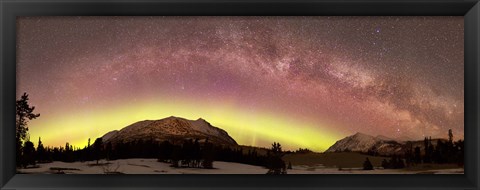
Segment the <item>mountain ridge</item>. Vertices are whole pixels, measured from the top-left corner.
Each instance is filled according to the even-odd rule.
[[[397,141],[392,138],[381,135],[373,136],[358,132],[353,135],[351,135],[337,141],[324,152],[350,152],[348,151],[365,153],[370,152],[374,152],[378,154],[383,155],[402,154],[405,149],[405,141]]]
[[[373,136],[358,132],[354,134],[341,139],[337,141],[324,152],[353,152],[370,153],[374,153],[378,155],[383,155],[387,156],[397,154],[397,155],[404,154],[407,149],[413,148],[419,146],[422,152],[424,151],[424,140],[399,140],[388,137],[381,135]],[[445,139],[439,138],[431,139],[432,145],[436,145],[438,141],[448,141]]]
[[[229,145],[238,145],[236,141],[231,137],[230,137],[226,131],[212,125],[204,119],[200,118],[196,120],[190,120],[179,117],[171,116],[169,117],[157,120],[144,120],[133,123],[118,130],[114,130],[107,133],[101,137],[104,142],[114,144],[122,142],[123,143],[141,140],[166,141],[182,141],[186,139],[198,139],[203,142],[207,139],[211,142],[218,144]]]

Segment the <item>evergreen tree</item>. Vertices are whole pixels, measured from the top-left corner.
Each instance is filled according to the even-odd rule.
[[[113,152],[112,147],[112,143],[110,142],[108,142],[106,148],[106,159],[108,160],[112,159],[112,150]]]
[[[103,145],[102,138],[97,138],[94,143],[93,146],[94,150],[94,154],[96,162],[97,165],[99,161],[102,157]]]
[[[431,136],[429,139],[426,137],[425,136],[424,143],[425,153],[423,161],[425,162],[423,163],[431,163],[432,156],[433,152],[433,145],[431,143]]]
[[[35,106],[30,106],[28,102],[29,98],[27,93],[24,93],[19,100],[16,100],[16,154],[17,166],[21,166],[22,154],[22,150],[21,152],[23,142],[25,139],[27,135],[28,131],[28,127],[27,125],[29,120],[35,119],[39,117],[40,115],[41,114],[36,114],[32,112],[35,110]]]
[[[385,169],[387,169],[391,168],[389,162],[385,159],[383,159],[382,162],[382,167]]]
[[[398,159],[396,163],[395,168],[398,169],[405,168],[405,164],[404,160],[399,157],[396,159]]]
[[[432,156],[432,161],[436,163],[444,163],[445,161],[444,155],[446,152],[445,148],[446,148],[445,144],[439,139],[437,142],[436,148],[434,150]]]
[[[453,144],[453,136],[452,129],[449,129],[448,131],[449,143],[452,144]]]
[[[70,150],[70,146],[68,142],[66,142],[65,146],[65,150],[63,156],[63,161],[66,162],[70,162],[69,158]]]
[[[207,168],[209,169],[213,168],[214,154],[214,149],[213,144],[208,141],[208,137],[205,142],[202,154],[203,160],[202,164],[203,168]]]
[[[463,166],[464,164],[464,141],[462,140],[457,140],[459,141],[455,142],[455,150],[456,148],[455,160],[458,164],[459,166]]]
[[[163,141],[160,145],[159,149],[159,153],[158,160],[160,162],[166,162],[172,158],[172,153],[173,149],[172,144],[168,141]]]
[[[451,163],[455,162],[455,155],[457,150],[455,150],[454,145],[453,138],[453,134],[451,129],[449,129],[448,132],[448,137],[449,139],[446,145],[446,151],[445,149],[447,155],[444,157],[446,157],[445,161],[449,163]]]
[[[413,150],[413,144],[411,142],[407,142],[406,148],[407,147],[408,147],[405,152],[405,159],[407,166],[410,166],[414,164],[415,162],[414,160],[415,156]]]
[[[415,163],[419,164],[420,162],[421,164],[421,154],[420,147],[416,146],[415,149],[414,155],[414,159]]]
[[[39,137],[37,149],[37,160],[40,162],[45,162],[49,159],[46,158],[46,152],[41,140],[41,138]]]
[[[90,161],[94,158],[92,158],[91,142],[90,138],[88,138],[87,147],[85,151],[86,156],[86,160],[89,161]]]
[[[282,151],[282,147],[281,147],[280,143],[273,142],[271,150],[267,153],[268,159],[267,168],[269,169],[267,173],[268,174],[286,174],[286,167],[285,163],[282,159],[282,158],[284,154]]]
[[[385,169],[398,169],[405,168],[405,164],[404,160],[397,155],[393,155],[390,160],[391,161],[387,161],[385,158],[382,162],[382,167]]]
[[[191,139],[184,141],[183,148],[183,150],[182,150],[184,157],[183,155],[182,165],[186,165],[187,167],[191,167],[191,165],[193,157],[193,143]]]
[[[368,157],[367,157],[364,163],[363,164],[363,170],[373,170],[373,166],[370,161]]]
[[[28,165],[35,165],[35,149],[34,145],[31,141],[27,140],[28,141],[25,141],[23,149],[22,165],[25,169]]]
[[[179,167],[179,163],[178,162],[183,159],[182,151],[182,147],[178,145],[174,145],[173,147],[171,159],[172,165],[170,166],[175,167]]]
[[[200,152],[201,150],[200,146],[199,139],[195,139],[195,141],[193,145],[193,159],[192,157],[194,164],[193,162],[193,167],[200,167],[201,157],[202,157]]]

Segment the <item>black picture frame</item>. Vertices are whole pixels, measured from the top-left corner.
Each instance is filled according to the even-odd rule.
[[[309,189],[456,189],[479,189],[479,171],[480,161],[478,112],[479,106],[478,96],[480,49],[480,3],[476,0],[410,0],[406,1],[392,0],[343,0],[339,1],[323,0],[290,0],[286,1],[264,0],[222,0],[218,1],[206,0],[144,0],[140,1],[126,0],[101,1],[53,0],[1,0],[0,5],[0,38],[1,44],[0,55],[1,59],[0,70],[0,189],[166,189]],[[288,175],[282,176],[260,175],[40,175],[16,174],[15,163],[15,128],[16,70],[16,16],[83,16],[85,15],[98,16],[193,15],[229,15],[233,16],[246,15],[319,15],[339,16],[394,15],[401,16],[428,15],[432,16],[445,15],[459,15],[465,17],[465,149],[465,174],[461,175]]]

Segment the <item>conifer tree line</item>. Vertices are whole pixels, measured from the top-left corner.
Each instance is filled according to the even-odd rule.
[[[242,148],[234,148],[226,146],[218,145],[208,142],[200,143],[198,139],[192,140],[184,140],[183,143],[173,143],[169,141],[158,142],[153,140],[142,141],[142,140],[124,143],[117,143],[113,146],[110,142],[106,144],[102,142],[102,138],[97,138],[93,144],[88,143],[85,147],[81,148],[74,147],[67,142],[65,146],[55,147],[44,147],[40,138],[36,149],[34,145],[31,141],[26,141],[23,150],[22,158],[26,161],[21,161],[19,166],[25,167],[39,163],[46,163],[54,161],[71,162],[75,162],[96,161],[97,165],[101,159],[112,160],[134,158],[152,158],[156,159],[160,162],[170,163],[172,167],[213,168],[213,161],[221,161],[242,163],[247,164],[268,167],[268,162],[272,161],[279,162],[276,157],[268,155],[260,155],[255,148],[244,152]],[[272,153],[276,156],[282,154],[278,148]],[[282,167],[285,165],[280,159]],[[276,165],[270,167],[277,167]]]
[[[279,157],[282,153],[276,142],[272,154],[264,155],[259,155],[256,149],[250,149],[245,153],[242,148],[235,148],[219,145],[215,145],[207,141],[200,144],[198,139],[193,140],[191,139],[175,144],[169,141],[158,142],[153,140],[143,141],[143,140],[125,143],[118,143],[113,146],[111,142],[104,144],[101,138],[97,138],[93,144],[90,144],[90,139],[88,139],[88,145],[83,148],[74,147],[67,142],[65,146],[55,147],[44,147],[40,138],[36,150],[33,142],[29,141],[25,141],[24,152],[22,155],[23,160],[20,166],[25,167],[39,163],[46,163],[54,161],[71,162],[75,162],[96,161],[97,165],[101,159],[111,160],[133,158],[154,158],[161,162],[170,163],[172,167],[180,167],[213,168],[213,161],[221,161],[241,163],[266,167],[270,169],[275,170],[274,174],[280,174],[276,168],[285,170],[285,164]]]
[[[441,164],[452,163],[456,163],[462,167],[464,163],[464,140],[453,141],[453,134],[451,128],[448,132],[448,140],[439,139],[435,140],[437,145],[433,145],[433,141],[430,136],[429,138],[425,137],[423,144],[424,149],[423,152],[419,146],[412,147],[411,143],[405,154],[405,160],[407,165],[413,165],[423,163],[436,163]]]
[[[429,137],[430,138],[425,137],[423,143],[423,151],[420,146],[413,147],[413,142],[407,142],[407,148],[404,155],[393,155],[390,160],[384,159],[382,162],[382,167],[389,169],[394,169],[403,168],[420,164],[428,164],[432,163],[439,164],[457,164],[460,166],[464,166],[464,141],[462,140],[453,141],[453,134],[451,128],[448,132],[448,140],[439,139],[433,140]],[[436,145],[432,145],[434,141],[436,142]]]
[[[169,163],[171,167],[205,168],[210,169],[214,168],[213,161],[219,161],[234,162],[266,167],[268,170],[267,174],[286,174],[286,163],[280,158],[286,153],[282,151],[280,143],[276,143],[272,144],[272,148],[268,150],[267,155],[259,155],[256,148],[245,151],[241,148],[234,148],[218,145],[208,142],[208,138],[205,143],[200,143],[198,139],[193,140],[191,139],[175,144],[169,141],[164,141],[160,143],[154,140],[129,142],[127,143],[118,143],[114,146],[110,143],[103,144],[102,138],[97,138],[93,144],[90,144],[90,139],[88,139],[88,144],[83,148],[76,148],[68,143],[60,147],[44,147],[40,138],[36,149],[31,141],[26,141],[24,150],[28,149],[31,154],[23,154],[22,158],[28,158],[30,162],[21,162],[22,167],[32,166],[38,163],[48,163],[53,161],[74,162],[96,161],[97,165],[105,164],[98,161],[103,159],[110,160],[134,158],[152,158],[156,159],[160,162]],[[287,166],[291,169],[291,163]]]

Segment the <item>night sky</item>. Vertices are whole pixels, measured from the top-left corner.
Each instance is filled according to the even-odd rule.
[[[42,116],[29,123],[30,137],[35,144],[41,135],[44,145],[59,146],[69,142],[75,146],[84,146],[89,138],[94,139],[109,131],[122,128],[137,121],[175,116],[193,120],[201,118],[226,131],[240,144],[268,147],[273,141],[280,142],[285,149],[309,148],[316,151],[323,151],[339,139],[357,132],[400,139],[422,139],[426,136],[447,138],[447,129],[453,129],[454,139],[463,138],[464,124],[464,74],[463,17],[18,17],[17,22],[17,98],[24,92],[30,93],[30,102]]]

